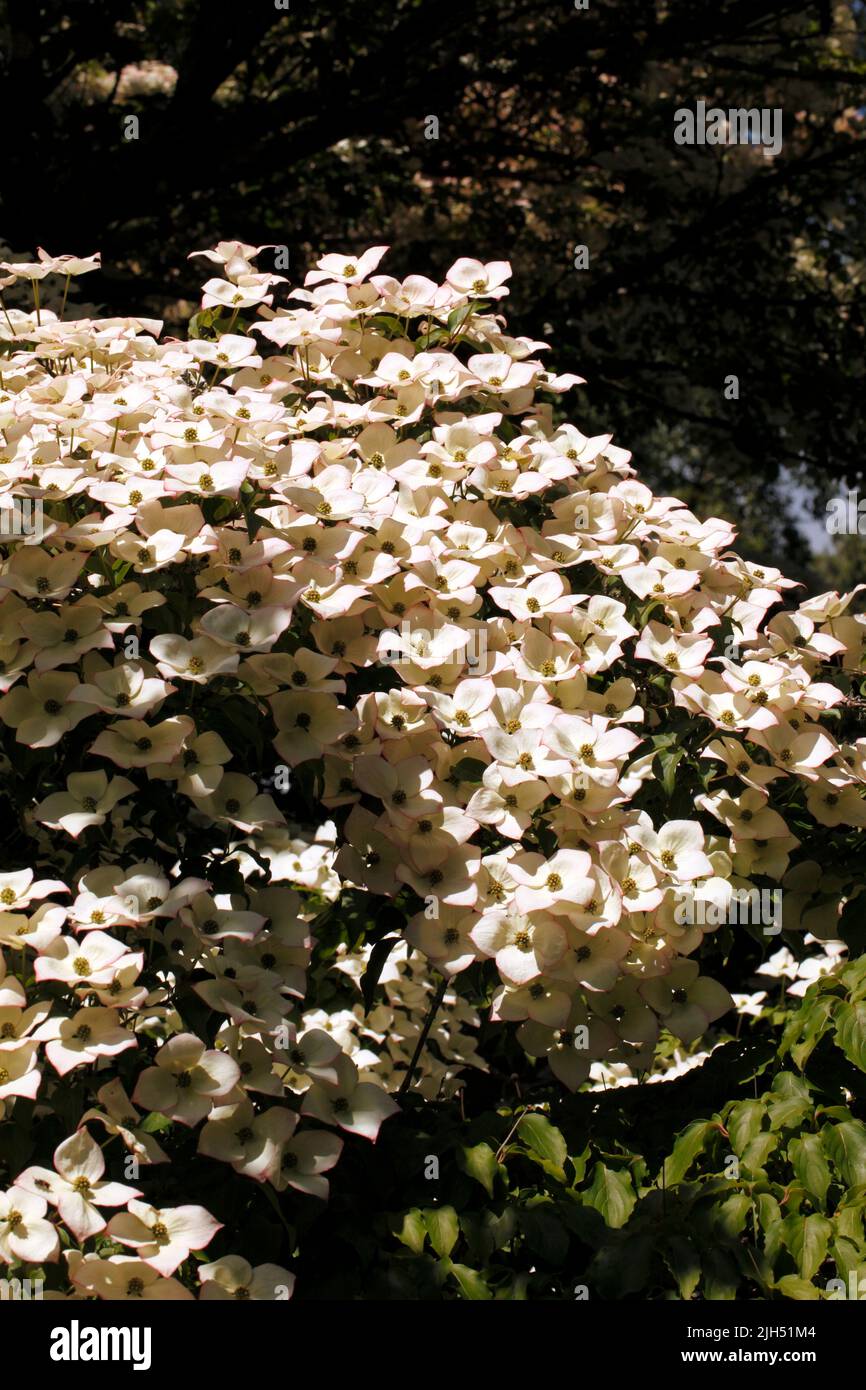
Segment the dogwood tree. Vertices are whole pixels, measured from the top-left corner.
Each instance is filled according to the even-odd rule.
[[[620,446],[564,420],[563,400],[583,379],[545,366],[546,343],[509,335],[502,311],[511,267],[460,258],[440,283],[418,274],[399,282],[379,268],[387,247],[325,255],[298,288],[255,267],[260,247],[225,241],[210,250],[201,310],[183,341],[145,317],[66,320],[41,305],[40,281],[86,273],[98,260],[48,256],[2,267],[7,282],[32,281],[34,307],[5,312],[0,400],[0,505],[18,520],[4,540],[0,588],[2,790],[9,834],[0,886],[0,1259],[29,1271],[44,1265],[56,1292],[112,1298],[289,1297],[295,1272],[246,1248],[243,1212],[261,1190],[298,1241],[297,1212],[324,1203],[347,1144],[371,1144],[405,1107],[455,1097],[469,1072],[486,1073],[503,1038],[527,1082],[574,1092],[598,1078],[651,1073],[661,1038],[697,1045],[735,1006],[728,989],[701,966],[716,933],[767,930],[727,910],[751,891],[781,891],[785,932],[839,943],[861,888],[866,740],[857,727],[866,618],[848,612],[852,594],[800,598],[778,569],[741,560],[730,524],[651,493]]]

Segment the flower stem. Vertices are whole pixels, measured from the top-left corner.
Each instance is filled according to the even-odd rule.
[[[448,978],[444,975],[437,989],[417,1043],[412,1059],[403,1081],[398,1091],[398,1097],[403,1095],[407,1092],[411,1085],[415,1071],[436,1014],[441,1006],[448,984]]]

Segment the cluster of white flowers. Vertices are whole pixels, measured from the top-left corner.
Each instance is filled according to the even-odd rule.
[[[508,335],[500,312],[510,266],[460,259],[439,282],[376,273],[385,248],[322,258],[288,307],[273,307],[280,276],[255,270],[260,248],[224,242],[211,251],[199,330],[211,335],[178,342],[145,317],[64,320],[39,304],[40,279],[95,269],[98,257],[1,264],[2,285],[31,282],[34,307],[5,310],[0,388],[0,516],[6,519],[0,580],[0,708],[10,785],[17,788],[16,747],[49,757],[15,832],[40,853],[0,879],[0,1105],[23,1097],[49,1108],[62,1078],[78,1070],[94,1081],[94,1105],[57,1152],[57,1172],[32,1167],[13,1179],[0,1228],[0,1259],[45,1260],[58,1253],[50,1203],[78,1247],[68,1266],[76,1289],[184,1296],[174,1272],[219,1226],[202,1208],[151,1209],[136,1189],[102,1181],[102,1157],[85,1126],[98,1123],[143,1165],[165,1160],[140,1112],[198,1129],[198,1151],[254,1181],[326,1196],[344,1131],[374,1140],[409,1064],[437,969],[452,985],[432,1036],[446,1062],[423,1061],[422,1094],[452,1093],[461,1066],[480,1066],[457,976],[478,964],[496,972],[492,1019],[517,1024],[522,1047],[574,1090],[599,1060],[646,1069],[662,1026],[689,1043],[732,1006],[727,989],[700,975],[695,952],[719,915],[678,913],[683,897],[719,908],[756,876],[782,883],[801,842],[784,817],[791,792],[802,789],[807,816],[824,826],[866,825],[866,739],[840,744],[819,721],[845,697],[822,673],[861,669],[866,619],[847,614],[852,595],[827,594],[767,617],[791,586],[775,568],[745,562],[731,551],[732,526],[653,493],[635,477],[627,451],[554,420],[554,399],[582,381],[544,368],[541,343]],[[405,943],[383,972],[386,1004],[334,1014],[304,1004],[317,908],[348,887],[409,904]],[[668,711],[683,711],[706,736],[700,756],[712,763],[692,818],[655,823],[642,804]],[[308,768],[330,821],[316,836],[289,822],[292,792],[275,791],[275,772]],[[244,891],[216,892],[206,874],[183,871],[185,832],[213,835]],[[183,811],[173,839],[140,803],[153,782],[168,783]],[[247,733],[214,728],[226,698],[246,701],[265,748],[258,766]],[[211,1046],[183,1017],[190,990],[216,1017]],[[124,1207],[106,1229],[133,1257],[83,1248],[105,1225],[99,1206]],[[224,1264],[204,1284],[251,1293],[250,1266]],[[130,1099],[116,1074],[117,1058],[140,1056]],[[333,968],[357,977],[365,952],[338,954]]]

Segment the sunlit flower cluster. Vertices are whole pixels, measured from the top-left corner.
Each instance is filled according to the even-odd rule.
[[[377,270],[386,248],[323,257],[299,289],[254,265],[263,249],[229,241],[203,253],[212,271],[188,341],[163,337],[161,323],[134,317],[68,321],[39,302],[39,282],[96,269],[99,257],[0,264],[0,286],[32,284],[34,307],[3,310],[0,385],[0,691],[4,789],[15,810],[0,887],[0,1112],[50,1119],[65,1084],[80,1080],[88,1098],[46,1161],[10,1173],[0,1200],[0,1261],[38,1265],[63,1258],[77,1296],[167,1298],[290,1297],[293,1274],[234,1255],[194,1266],[221,1226],[200,1204],[158,1208],[147,1201],[148,1169],[169,1159],[157,1136],[177,1125],[195,1132],[196,1152],[246,1181],[324,1199],[347,1135],[375,1141],[410,1067],[439,978],[448,982],[416,1077],[426,1099],[454,1094],[463,1068],[487,1065],[473,1035],[480,1013],[460,995],[464,974],[530,1056],[572,1090],[608,1068],[648,1070],[661,1029],[691,1044],[733,1005],[726,988],[699,972],[698,949],[736,892],[757,880],[785,884],[797,927],[832,940],[845,881],[828,907],[787,808],[826,828],[866,826],[866,738],[841,743],[831,729],[844,695],[831,674],[861,670],[866,624],[836,593],[791,605],[791,584],[775,569],[738,558],[731,524],[650,492],[612,441],[560,422],[560,397],[582,382],[544,367],[544,343],[509,335],[500,311],[511,267],[460,259],[439,283],[415,274],[401,282]],[[368,1011],[355,988],[372,963],[369,941],[317,954],[345,894],[397,905],[404,925]],[[659,758],[677,755],[674,713],[699,732],[702,781],[684,816],[658,812]]]

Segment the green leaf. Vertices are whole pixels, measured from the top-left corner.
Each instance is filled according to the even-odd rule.
[[[699,1282],[701,1273],[701,1264],[696,1248],[686,1236],[670,1236],[666,1243],[663,1252],[663,1257],[677,1284],[681,1298],[685,1301],[690,1300]]]
[[[866,1183],[866,1128],[858,1121],[852,1120],[831,1126],[827,1125],[821,1130],[821,1140],[825,1152],[842,1178],[846,1186],[853,1187]]]
[[[771,1133],[760,1133],[748,1142],[740,1157],[741,1171],[754,1176],[763,1172],[768,1158],[775,1151],[779,1144],[778,1135]]]
[[[780,1206],[775,1197],[768,1193],[761,1193],[756,1199],[758,1218],[761,1229],[766,1232],[774,1225],[781,1220]]]
[[[414,1208],[406,1212],[404,1216],[401,1230],[395,1233],[398,1239],[406,1246],[416,1254],[421,1254],[423,1250],[427,1233],[427,1225],[421,1210]]]
[[[797,1127],[805,1117],[813,1111],[814,1105],[809,1088],[805,1081],[787,1070],[776,1075],[772,1084],[768,1107],[772,1130]]]
[[[568,1234],[561,1221],[551,1210],[542,1205],[523,1210],[520,1214],[520,1224],[522,1232],[531,1250],[548,1264],[560,1266],[566,1258],[569,1246]]]
[[[666,1188],[672,1187],[681,1181],[699,1153],[704,1152],[708,1140],[715,1131],[715,1127],[710,1121],[695,1121],[677,1136],[671,1153],[665,1160],[663,1168],[663,1183]]]
[[[447,1260],[443,1262],[448,1268],[448,1272],[455,1277],[465,1297],[472,1301],[484,1301],[492,1299],[493,1295],[481,1274],[467,1266]]]
[[[221,311],[211,308],[201,310],[190,318],[188,326],[188,338],[206,338],[215,336],[211,331],[214,323]]]
[[[820,1139],[817,1135],[806,1135],[790,1140],[787,1152],[797,1178],[809,1194],[816,1199],[819,1206],[824,1207],[826,1194],[832,1179]]]
[[[594,1168],[592,1183],[588,1191],[583,1194],[585,1202],[599,1212],[609,1227],[615,1229],[622,1227],[628,1219],[636,1203],[636,1197],[628,1173],[621,1170],[611,1170],[598,1161]]]
[[[847,1285],[849,1274],[853,1271],[857,1271],[858,1283],[864,1264],[864,1256],[859,1246],[848,1239],[841,1237],[833,1241],[830,1248],[830,1254],[836,1267],[837,1276],[843,1278]]]
[[[576,1185],[582,1183],[591,1151],[588,1144],[581,1153],[573,1153],[569,1155],[569,1159],[574,1171],[575,1176],[574,1180]]]
[[[676,732],[666,732],[653,734],[649,740],[657,751],[676,746],[679,736]],[[667,683],[665,677],[661,676],[659,678],[664,687]]]
[[[393,947],[399,942],[400,938],[396,936],[387,936],[374,944],[371,948],[367,966],[360,980],[360,985],[366,1013],[372,1009],[375,992],[383,969]]]
[[[516,1136],[539,1158],[551,1164],[557,1176],[564,1182],[565,1177],[563,1165],[567,1156],[567,1144],[562,1134],[543,1114],[532,1113],[522,1116]]]
[[[463,1212],[460,1217],[460,1230],[466,1241],[472,1263],[478,1266],[486,1265],[495,1251],[503,1249],[512,1239],[517,1229],[517,1213],[515,1208],[507,1207],[499,1216],[488,1206],[481,1212]]]
[[[488,765],[479,759],[464,757],[455,764],[452,770],[452,775],[460,781],[475,782],[481,782]]]
[[[138,1127],[145,1133],[152,1134],[161,1132],[172,1126],[172,1122],[170,1118],[157,1112],[151,1112],[141,1123]]]
[[[493,1197],[494,1182],[498,1170],[498,1166],[494,1152],[488,1144],[482,1142],[470,1148],[462,1147],[460,1165],[466,1173],[480,1183],[486,1191],[489,1197]]]
[[[785,1298],[798,1301],[818,1300],[822,1297],[815,1285],[796,1275],[789,1274],[784,1276],[776,1282],[775,1287]]]
[[[673,797],[676,787],[676,779],[677,767],[685,752],[685,748],[681,746],[676,748],[662,750],[656,756],[661,769],[660,783],[668,799]]]
[[[383,328],[387,330],[391,333],[401,337],[403,336],[404,328],[400,319],[393,315],[382,313],[374,316],[369,322],[371,328],[379,329]]]
[[[852,999],[859,998],[866,990],[866,953],[856,958],[852,957],[843,966],[839,967],[831,975],[822,977],[819,981],[829,988],[833,988],[834,980],[842,983]],[[863,907],[866,908],[866,901],[864,901]]]
[[[862,1071],[866,1071],[866,1002],[862,1001],[855,1004],[841,1002],[837,1007],[835,1016],[836,1038],[841,1049],[851,1062]]]
[[[713,1226],[716,1233],[733,1239],[739,1236],[744,1228],[752,1206],[751,1198],[746,1193],[738,1192],[733,1194],[719,1205],[713,1213]]]
[[[735,1155],[742,1155],[748,1143],[761,1131],[764,1118],[768,1115],[766,1107],[762,1101],[750,1099],[734,1104],[725,1122]]]
[[[785,1219],[783,1223],[783,1237],[785,1245],[797,1264],[801,1277],[806,1280],[812,1279],[818,1271],[826,1258],[829,1241],[833,1234],[832,1223],[823,1216],[816,1214],[803,1217],[795,1213]]]
[[[459,1236],[459,1224],[456,1211],[451,1205],[439,1208],[427,1209],[423,1214],[427,1231],[434,1249],[439,1256],[443,1258],[449,1256]]]
[[[856,1243],[858,1246],[862,1246],[864,1241],[863,1218],[864,1199],[861,1197],[849,1203],[840,1204],[836,1209],[833,1220],[838,1235]]]
[[[784,1246],[783,1220],[779,1217],[775,1222],[764,1227],[764,1238],[763,1249],[765,1258],[769,1266],[773,1268],[777,1261],[780,1253]]]
[[[736,1264],[729,1254],[721,1248],[709,1247],[703,1253],[703,1270],[702,1287],[704,1299],[714,1301],[730,1301],[735,1299],[740,1278]]]
[[[831,1026],[833,1013],[837,1001],[833,997],[826,997],[814,999],[808,1007],[793,1015],[783,1034],[781,1052],[788,1050],[797,1067],[803,1070],[808,1060],[818,1043]],[[794,1041],[799,1037],[800,1042]]]

